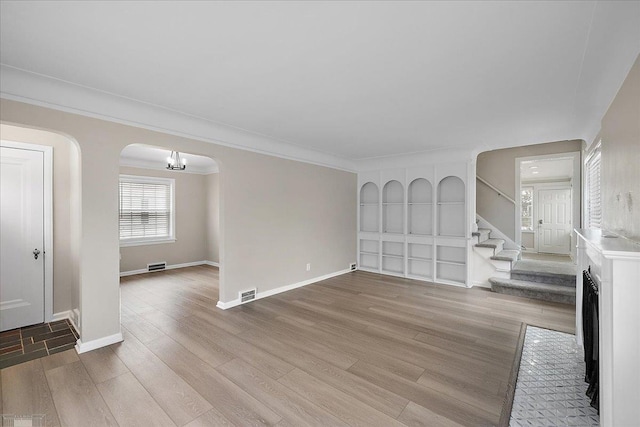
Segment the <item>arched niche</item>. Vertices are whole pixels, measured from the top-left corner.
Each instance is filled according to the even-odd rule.
[[[417,178],[410,183],[408,190],[408,233],[418,235],[432,235],[433,209],[432,200],[432,186],[430,182],[423,178]]]
[[[360,194],[360,231],[369,232],[379,232],[379,195],[378,186],[372,182],[367,182],[361,187]]]
[[[387,182],[383,188],[383,232],[390,233],[400,234],[404,233],[404,189],[402,184],[399,181],[394,180]]]
[[[465,184],[459,177],[453,176],[449,176],[442,179],[438,185],[438,234],[444,236],[465,237],[466,214],[465,197]]]

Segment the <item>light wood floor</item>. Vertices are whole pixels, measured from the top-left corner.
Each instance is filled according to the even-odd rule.
[[[470,426],[496,425],[499,421],[522,322],[573,333],[574,309],[566,305],[541,302],[492,293],[483,289],[467,289],[431,284],[361,272],[351,273],[225,311],[216,309],[218,270],[205,266],[123,278],[121,287],[124,342],[78,356],[73,350],[1,370],[1,413],[45,413],[49,425],[77,426],[98,425],[181,425],[196,426],[221,425],[266,425],[293,426],[310,425],[391,426],[395,425]]]

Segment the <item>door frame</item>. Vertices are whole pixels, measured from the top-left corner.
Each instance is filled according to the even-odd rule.
[[[571,184],[568,181],[565,185],[553,183],[543,184],[533,184],[534,192],[534,225],[537,225],[537,221],[540,219],[541,213],[540,215],[539,191],[544,190],[572,190]],[[539,234],[537,229],[534,233],[535,253],[547,253],[540,251]],[[573,199],[573,191],[570,191],[571,202],[570,204],[572,223],[573,228],[573,210],[574,206]],[[571,255],[571,236],[574,230],[570,230],[570,246],[567,255]]]
[[[0,146],[10,148],[42,152],[43,154],[43,169],[44,185],[43,198],[44,216],[43,220],[44,224],[44,247],[43,251],[44,261],[44,321],[49,322],[53,320],[53,224],[53,147],[49,146],[12,141],[4,140],[0,140]]]
[[[581,151],[572,152],[549,154],[533,156],[519,157],[515,158],[515,198],[516,202],[515,211],[515,243],[520,247],[522,246],[521,229],[521,207],[522,201],[520,187],[521,183],[520,164],[524,161],[565,158],[572,158],[573,170],[571,182],[572,212],[572,218],[570,238],[570,257],[575,260],[576,258],[576,238],[572,229],[581,228],[581,198],[582,184],[581,179],[582,175],[581,162]]]

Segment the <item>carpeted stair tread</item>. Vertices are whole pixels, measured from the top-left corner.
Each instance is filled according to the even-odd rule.
[[[472,236],[480,236],[484,234],[487,235],[489,235],[491,231],[491,229],[481,228],[479,228],[477,232],[472,232]]]
[[[493,260],[508,261],[513,262],[518,260],[520,256],[520,251],[516,250],[503,250],[496,255],[489,257]]]
[[[576,268],[575,264],[550,261],[526,260],[520,260],[515,263],[511,271],[511,276],[513,279],[538,282],[565,286],[568,287],[575,287],[576,281]]]
[[[575,303],[576,289],[570,287],[522,280],[498,278],[493,277],[489,279],[492,291],[517,296],[521,296],[548,301],[552,301],[564,303]]]
[[[499,245],[504,244],[504,240],[500,239],[495,239],[491,238],[493,239],[488,239],[479,243],[475,244],[476,247],[482,247],[491,248],[496,249]]]

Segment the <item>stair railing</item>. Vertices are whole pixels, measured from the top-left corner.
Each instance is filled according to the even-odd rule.
[[[484,179],[479,176],[476,176],[477,180],[481,182],[495,191],[498,195],[503,197],[513,204],[516,205],[516,201],[510,197],[508,196],[502,191]]]

